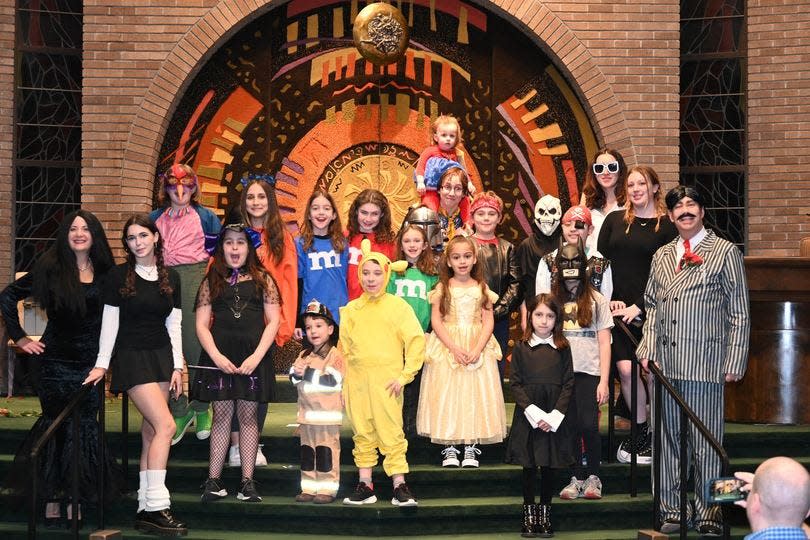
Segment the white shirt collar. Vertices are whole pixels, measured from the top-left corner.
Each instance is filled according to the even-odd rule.
[[[533,332],[532,335],[528,342],[528,344],[532,347],[542,344],[546,344],[551,346],[552,348],[557,349],[553,339],[553,334],[547,338],[542,338],[538,336]]]
[[[693,252],[700,243],[707,235],[707,230],[703,226],[693,237],[689,239],[690,243],[690,248]],[[681,250],[684,250],[684,239],[681,237],[678,242],[678,245]]]

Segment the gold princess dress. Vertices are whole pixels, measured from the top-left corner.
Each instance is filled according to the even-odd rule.
[[[425,361],[422,376],[417,417],[417,433],[428,438],[435,444],[489,444],[502,442],[506,434],[505,405],[497,362],[503,355],[494,336],[490,335],[489,339],[477,361],[467,366],[458,364],[450,351],[432,331],[427,337]],[[450,302],[449,311],[444,317],[443,321],[450,338],[463,349],[468,351],[474,347],[482,329],[482,312],[485,302],[494,303],[499,296],[486,288],[486,298],[479,285],[468,287],[450,287]],[[441,282],[428,296],[430,303],[435,304],[441,301]]]

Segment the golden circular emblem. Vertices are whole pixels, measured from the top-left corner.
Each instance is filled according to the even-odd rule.
[[[367,5],[354,20],[353,37],[355,46],[364,58],[376,65],[387,65],[398,61],[406,50],[409,40],[409,30],[405,19],[400,10],[389,4],[378,2]]]

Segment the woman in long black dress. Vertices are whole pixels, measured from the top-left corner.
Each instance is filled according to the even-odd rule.
[[[182,394],[182,375],[183,365],[181,327],[182,318],[180,281],[177,272],[163,264],[160,236],[154,223],[144,214],[136,214],[125,223],[122,238],[128,261],[112,269],[105,284],[101,334],[97,361],[85,382],[96,383],[103,379],[112,360],[111,390],[116,393],[125,391],[143,417],[137,513],[134,528],[146,532],[172,536],[187,535],[186,525],[174,517],[170,510],[170,494],[165,485],[166,468],[171,441],[175,431],[175,423],[168,406],[170,388],[177,395]]]
[[[614,288],[610,306],[613,317],[621,317],[637,340],[641,338],[641,328],[644,315],[643,293],[648,279],[653,255],[661,247],[677,236],[677,230],[667,217],[657,173],[651,167],[639,166],[630,169],[627,178],[625,211],[609,213],[606,217],[599,235],[598,248],[602,255],[611,260]],[[611,353],[619,374],[624,398],[629,408],[632,376],[632,362],[635,358],[635,347],[624,331],[618,325],[613,327]],[[638,427],[637,441],[627,440],[621,443],[617,451],[617,457],[620,462],[629,463],[633,444],[637,453],[637,463],[651,464],[651,437],[648,430],[645,396],[642,392],[637,401],[636,416]]]
[[[33,271],[8,286],[0,295],[0,308],[9,335],[25,353],[38,357],[40,369],[36,390],[41,403],[42,415],[36,422],[18,451],[7,485],[16,491],[23,491],[30,486],[28,458],[33,445],[64,409],[95,363],[102,313],[101,282],[113,263],[112,253],[99,220],[90,212],[78,210],[67,215],[60,224],[54,244],[37,262]],[[60,516],[60,503],[66,502],[71,484],[72,418],[68,418],[42,450],[37,492],[46,501],[45,520],[57,520]],[[98,462],[98,425],[99,395],[93,391],[80,407],[80,449],[79,492],[81,502],[97,502],[96,481]],[[46,310],[48,321],[40,342],[30,339],[19,323],[17,303],[30,296]],[[117,469],[109,456],[104,470],[112,474],[106,481],[108,495],[113,495],[119,483],[113,479]]]

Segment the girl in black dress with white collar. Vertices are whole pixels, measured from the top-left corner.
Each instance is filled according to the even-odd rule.
[[[554,492],[554,469],[568,467],[574,460],[571,422],[565,417],[574,387],[573,363],[570,347],[562,331],[562,308],[553,295],[541,294],[527,301],[529,320],[524,340],[515,345],[512,356],[510,376],[511,386],[516,405],[506,452],[506,462],[523,466],[523,516],[522,537],[553,537],[550,515],[551,500]],[[535,504],[535,487],[538,466],[541,474],[540,505]]]
[[[143,417],[137,513],[135,528],[146,532],[171,536],[184,536],[187,532],[186,525],[173,516],[170,510],[170,494],[165,485],[166,467],[175,424],[168,407],[169,391],[181,395],[183,362],[181,330],[181,296],[179,276],[173,269],[163,266],[160,233],[146,214],[136,214],[125,223],[122,238],[128,262],[117,266],[111,271],[106,283],[98,359],[85,382],[96,383],[103,379],[112,359],[113,368],[111,390],[115,393],[125,391]]]

